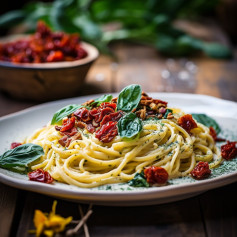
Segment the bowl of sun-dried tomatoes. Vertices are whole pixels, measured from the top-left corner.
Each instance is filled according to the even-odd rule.
[[[25,99],[37,101],[45,101],[63,98],[77,96],[82,87],[87,73],[93,63],[99,55],[98,50],[92,45],[85,42],[81,41],[78,34],[69,34],[62,32],[53,32],[44,22],[38,22],[36,32],[30,35],[11,35],[0,40],[0,90],[5,92],[11,96],[20,99]]]

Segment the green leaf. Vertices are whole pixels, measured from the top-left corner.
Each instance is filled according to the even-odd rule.
[[[56,112],[53,117],[51,121],[51,125],[57,124],[61,124],[63,118],[71,114],[78,109],[84,107],[81,105],[71,104],[73,105],[69,105],[64,107]]]
[[[83,39],[91,40],[94,42],[99,41],[102,36],[102,32],[99,26],[91,19],[89,14],[86,14],[81,12],[81,13],[76,15],[72,20],[73,24],[80,30],[81,35],[82,33]]]
[[[125,115],[119,120],[117,127],[118,125],[118,133],[120,137],[127,139],[133,139],[141,132],[142,128],[142,123],[140,119],[133,113],[129,113]]]
[[[0,157],[0,167],[20,172],[26,172],[28,168],[28,165],[39,158],[44,154],[43,148],[41,146],[29,143],[28,144],[24,144],[13,149],[7,151],[2,155]]]
[[[110,102],[112,100],[113,96],[110,94],[106,95],[103,95],[100,97],[96,99],[95,100],[92,104],[91,102],[91,105],[95,105],[96,104],[98,106],[103,103],[106,102]]]
[[[214,119],[210,117],[205,114],[194,114],[196,113],[192,114],[192,116],[197,122],[201,123],[206,126],[209,127],[210,127],[210,126],[214,128],[217,134],[219,134],[221,130],[220,126],[218,124]]]
[[[166,119],[169,113],[173,113],[174,112],[170,109],[166,109],[166,111],[164,115],[165,120]]]
[[[15,11],[11,11],[2,15],[1,14],[0,21],[0,27],[3,28],[7,28],[20,23],[23,19],[24,21],[25,15],[24,11],[20,10],[13,10]]]
[[[37,2],[29,2],[24,8],[25,13],[26,15],[26,19],[25,21],[30,31],[35,32],[36,27],[37,23],[38,20],[42,20],[46,23],[51,27],[52,27],[52,25],[49,20],[49,18],[51,6],[49,3]]]
[[[170,51],[171,53],[175,45],[175,40],[171,36],[164,34],[160,33],[157,38],[156,45],[155,43],[156,48],[162,52],[163,53],[168,53],[169,55]]]
[[[166,34],[162,34],[162,33],[157,36],[156,47],[161,52],[167,55],[174,55],[176,56],[189,55],[202,49],[203,42],[190,36],[180,32],[175,33],[175,29],[168,27],[170,28],[166,29],[167,33]],[[176,34],[181,34],[178,36],[174,35]]]
[[[67,12],[68,14],[68,9],[72,11],[72,10],[76,9],[77,5],[76,0],[55,0],[52,4],[51,10],[50,13],[50,20],[55,30],[65,31],[67,32],[72,31],[77,32],[77,29],[74,27],[73,26],[71,19],[68,17]],[[67,31],[67,27],[71,29]]]
[[[129,112],[136,108],[140,102],[142,90],[141,91],[141,87],[142,86],[133,84],[126,87],[121,91],[118,97],[117,105],[117,109],[120,110],[127,112]]]
[[[128,182],[129,185],[135,187],[149,187],[149,185],[146,179],[143,171],[140,173],[136,173],[133,179]]]
[[[204,43],[203,46],[203,50],[206,54],[208,56],[213,58],[228,59],[232,57],[233,56],[231,50],[226,46],[216,43]]]

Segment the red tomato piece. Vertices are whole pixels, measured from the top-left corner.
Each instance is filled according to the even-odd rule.
[[[95,129],[93,125],[89,123],[87,125],[86,123],[86,128],[90,133],[94,133],[95,131]]]
[[[100,116],[101,110],[98,108],[93,108],[93,109],[89,111],[90,115],[92,118],[96,123],[100,122]]]
[[[64,57],[62,52],[58,50],[59,51],[51,51],[47,57],[46,60],[48,62],[56,62],[63,61],[63,59]]]
[[[13,149],[21,145],[22,145],[22,143],[14,142],[12,143],[11,144],[10,150],[11,149]]]
[[[88,54],[82,47],[78,47],[77,50],[77,57],[78,59],[85,58]]]
[[[151,166],[152,167],[145,168],[144,172],[147,182],[151,184],[165,184],[167,182],[168,178],[168,173],[165,169],[161,167]]]
[[[198,180],[204,179],[208,177],[211,173],[211,169],[210,171],[208,162],[206,162],[200,161],[191,172],[192,177]]]
[[[90,111],[90,114],[93,119],[96,123],[100,123],[104,117],[104,116],[109,114],[114,113],[114,109],[110,107],[106,107],[104,108],[98,107],[100,108],[95,108]]]
[[[74,127],[75,123],[75,117],[71,117],[70,119],[65,119],[67,120],[63,121],[63,125],[60,131],[61,132],[69,131],[70,130]]]
[[[80,43],[80,39],[78,34],[67,34],[63,32],[52,32],[48,26],[43,22],[39,21],[37,25],[37,29],[35,33],[26,39],[18,40],[13,42],[0,44],[0,60],[12,62],[17,63],[42,63],[47,62],[70,61],[85,58],[88,54],[82,47]]]
[[[38,169],[36,170],[35,170],[31,172],[28,173],[29,180],[34,181],[46,183],[52,183],[54,181],[50,174],[46,171],[45,171],[42,169]]]
[[[110,121],[118,122],[119,120],[123,115],[120,111],[118,112],[112,113],[108,115],[104,116],[104,117],[101,122],[100,124],[101,126],[105,124]]]
[[[114,111],[116,109],[117,105],[116,103],[107,102],[103,102],[100,106],[101,108],[105,108],[109,107],[113,109]]]
[[[100,118],[99,116],[99,121],[95,121],[97,122],[101,122],[104,117],[104,116],[108,115],[112,113],[114,113],[114,109],[110,107],[106,107],[106,108],[101,109]]]
[[[82,108],[78,109],[78,110],[74,112],[74,114],[77,118],[79,121],[87,122],[91,120],[92,119],[90,113],[91,112],[87,109],[85,108]]]
[[[60,131],[62,135],[68,135],[66,136],[70,137],[76,134],[78,131],[76,127],[75,127],[71,128],[71,129],[64,132],[62,132]]]
[[[237,157],[237,153],[236,142],[233,142],[227,141],[227,144],[221,146],[221,154],[224,159],[229,160],[233,159],[236,155]]]
[[[198,127],[197,126],[197,125],[195,121],[193,120],[192,115],[188,114],[187,114],[183,116],[178,119],[178,124],[185,130],[186,130],[189,134],[191,130]]]
[[[96,131],[95,136],[96,138],[105,143],[107,143],[111,141],[112,141],[112,139],[118,134],[117,125],[116,127],[117,123],[118,122],[109,121],[109,122],[103,125],[102,125],[100,129]]]

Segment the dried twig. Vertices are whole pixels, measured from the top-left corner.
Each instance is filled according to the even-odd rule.
[[[83,227],[84,229],[85,237],[90,237],[88,227],[86,223],[84,223]],[[82,219],[84,216],[84,214],[82,210],[81,205],[79,205],[79,211]],[[87,211],[87,212],[92,209],[92,205],[91,203]]]
[[[87,212],[85,216],[83,216],[83,211],[81,215],[81,220],[79,222],[76,226],[75,228],[67,230],[66,235],[67,236],[72,236],[72,235],[77,233],[84,224],[84,226],[87,224],[85,224],[88,218],[89,218],[93,211],[91,210],[92,206],[93,205],[90,205]],[[85,229],[85,226],[84,229],[86,237],[89,237],[89,233],[87,225]],[[81,212],[82,210],[80,211],[81,207],[79,204],[79,211]],[[85,230],[86,229],[88,230]]]

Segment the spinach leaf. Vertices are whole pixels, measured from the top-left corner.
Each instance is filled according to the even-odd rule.
[[[217,134],[219,134],[221,130],[220,126],[218,124],[214,119],[210,117],[205,114],[194,114],[196,113],[192,114],[193,118],[198,122],[203,124],[204,125],[208,127],[212,126],[215,130]]]
[[[65,107],[64,107],[56,112],[53,117],[51,121],[51,125],[57,124],[61,124],[62,123],[62,119],[68,115],[69,115],[78,109],[84,106],[80,105],[72,104],[73,105],[69,105]]]
[[[92,105],[96,104],[98,106],[104,102],[110,102],[112,100],[113,96],[110,94],[106,95],[103,95],[100,97],[96,99],[95,100],[93,103],[90,104]]]
[[[43,149],[41,146],[29,143],[28,144],[24,144],[13,149],[7,151],[2,155],[0,157],[0,167],[20,172],[26,172],[29,164],[34,161],[41,157],[44,153]]]
[[[136,135],[138,135],[142,129],[142,123],[140,119],[133,113],[129,113],[125,115],[119,120],[117,127],[118,125],[118,130],[119,136],[123,138],[132,139],[136,137]]]
[[[168,114],[174,112],[170,109],[166,109],[166,111],[164,115],[165,120],[166,119],[168,115]]]
[[[143,170],[141,173],[136,173],[133,179],[128,182],[129,185],[135,187],[149,187],[148,181],[147,183]]]
[[[142,91],[140,85],[136,85],[134,84],[126,87],[121,91],[118,97],[117,105],[117,109],[120,110],[127,112],[129,112],[131,111],[138,106],[139,102],[140,102],[141,96]]]

